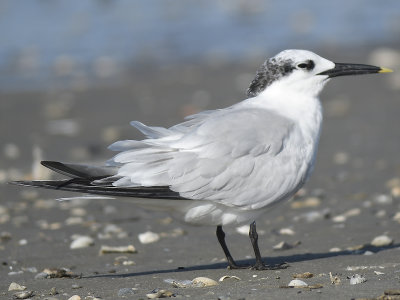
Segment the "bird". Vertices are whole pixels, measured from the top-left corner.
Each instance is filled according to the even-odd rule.
[[[364,64],[334,63],[310,51],[291,49],[282,51],[262,64],[247,89],[247,98],[227,108],[205,111],[186,117],[183,122],[169,128],[149,126],[137,121],[130,123],[144,135],[143,140],[123,140],[114,142],[108,149],[119,152],[101,166],[65,163],[56,161],[41,161],[42,165],[67,177],[62,180],[13,181],[12,184],[76,192],[113,198],[129,198],[132,202],[147,208],[168,210],[187,223],[216,226],[216,234],[230,269],[247,268],[262,270],[285,268],[286,264],[271,265],[264,262],[259,249],[256,219],[269,210],[272,205],[291,198],[308,180],[314,167],[323,117],[319,93],[330,79],[338,76],[393,72],[389,69]],[[250,223],[249,236],[255,255],[255,264],[250,266],[237,264],[227,247],[223,226]]]

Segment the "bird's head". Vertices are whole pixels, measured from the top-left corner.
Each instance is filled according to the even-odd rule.
[[[292,89],[298,91],[304,91],[313,94],[318,94],[326,82],[333,77],[348,75],[356,75],[378,73],[392,72],[392,70],[384,68],[369,65],[345,63],[335,63],[323,58],[312,52],[305,50],[286,50],[279,53],[275,56],[265,61],[258,71],[254,79],[251,83],[247,91],[248,97],[254,97],[261,93],[269,87],[276,84],[281,84],[280,88],[287,89]]]

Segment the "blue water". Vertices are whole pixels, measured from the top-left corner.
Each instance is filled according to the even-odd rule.
[[[312,0],[287,1],[211,0],[146,0],[142,1],[124,0],[89,0],[81,1],[33,0],[29,1],[3,0],[0,4],[0,89],[33,87],[55,77],[82,76],[91,77],[95,72],[95,63],[102,59],[111,62],[116,74],[128,66],[144,63],[175,63],[212,58],[222,58],[226,60],[245,59],[249,57],[269,55],[284,48],[296,48],[317,49],[323,47],[340,47],[392,43],[400,40],[400,0],[375,1],[357,0],[316,1]],[[66,69],[57,70],[57,64],[67,63]]]

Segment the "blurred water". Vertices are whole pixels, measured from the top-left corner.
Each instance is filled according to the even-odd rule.
[[[131,1],[127,0],[58,1],[54,0],[4,1],[0,1],[0,89],[31,88],[56,79],[73,77],[78,79],[94,77],[103,78],[112,77],[128,66],[146,63],[178,63],[192,60],[217,59],[232,60],[269,55],[281,49],[292,48],[317,49],[323,47],[362,46],[366,45],[391,43],[400,37],[400,0],[375,1],[359,0],[348,1],[344,0],[326,1],[303,0],[299,1],[225,0],[182,1],[162,0]]]

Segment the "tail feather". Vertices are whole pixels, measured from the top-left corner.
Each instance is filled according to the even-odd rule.
[[[185,200],[177,192],[171,191],[169,187],[135,187],[125,188],[110,186],[100,186],[92,185],[90,181],[84,179],[75,178],[68,180],[60,180],[26,181],[14,181],[9,183],[17,185],[50,189],[85,193],[99,195],[118,197],[150,198],[155,199],[168,199]]]
[[[173,191],[167,186],[154,186],[146,187],[142,186],[134,187],[117,187],[112,184],[120,178],[116,175],[116,169],[111,167],[95,167],[87,165],[72,164],[68,164],[55,161],[41,161],[42,165],[56,172],[69,177],[69,179],[61,180],[46,180],[24,181],[13,181],[9,183],[16,185],[50,189],[76,192],[114,197],[152,198],[153,199],[167,199],[184,200],[178,193]]]
[[[54,161],[42,161],[41,164],[46,167],[56,172],[71,178],[82,178],[95,180],[115,175],[116,169],[112,167],[101,167],[85,165],[77,164],[68,164],[60,162]]]

